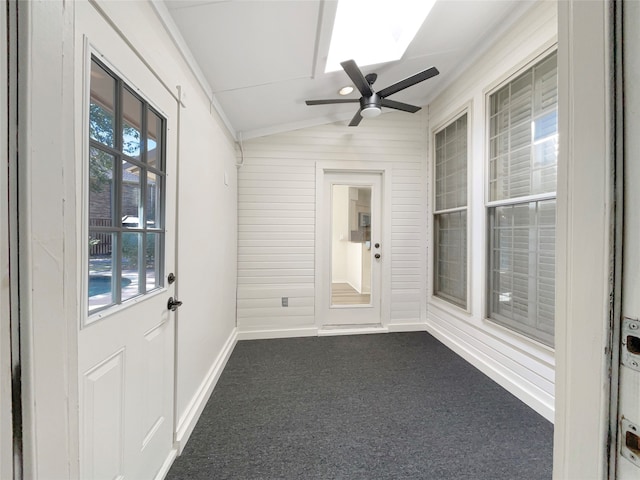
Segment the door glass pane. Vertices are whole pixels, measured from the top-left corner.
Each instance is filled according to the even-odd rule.
[[[156,233],[148,233],[146,237],[145,265],[146,277],[146,291],[150,291],[161,286],[161,272],[158,254],[161,250],[159,242],[161,241],[161,236]]]
[[[162,149],[162,143],[163,123],[161,118],[151,110],[148,110],[147,121],[147,127],[148,131],[147,136],[147,162],[150,166],[161,169],[162,167],[160,163],[160,156]]]
[[[141,187],[140,168],[126,161],[122,161],[122,194],[121,198],[122,226],[128,228],[140,228],[144,227],[140,223],[142,205],[141,204]]]
[[[371,251],[371,186],[332,185],[332,218],[331,223],[332,237],[331,306],[346,305],[370,305],[371,299],[371,264],[372,260]]]
[[[113,203],[114,195],[113,171],[114,167],[114,156],[99,149],[90,147],[89,170],[89,226],[112,226],[114,207]]]
[[[133,297],[141,293],[139,277],[139,271],[142,233],[122,232],[122,271],[121,300],[123,301]]]
[[[160,202],[161,184],[160,186],[161,177],[155,173],[147,172],[146,197],[146,203],[145,207],[146,215],[146,228],[161,228],[160,219]]]
[[[122,101],[123,107],[122,130],[122,152],[135,159],[139,159],[141,154],[141,139],[142,117],[142,102],[130,92],[124,88]]]
[[[89,128],[90,138],[110,147],[114,147],[114,134],[115,124],[114,120],[115,110],[115,92],[116,84],[115,79],[94,61],[92,61],[91,70],[91,83]]]
[[[112,246],[113,244],[113,235],[110,233],[99,232],[90,230],[89,235],[89,276],[88,299],[90,312],[97,309],[113,304],[114,302],[113,294],[114,290],[113,282],[116,277],[114,270],[115,263],[114,263]]]

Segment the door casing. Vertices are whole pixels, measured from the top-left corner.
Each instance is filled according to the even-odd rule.
[[[325,266],[328,261],[323,253],[322,245],[328,233],[322,213],[324,208],[330,204],[330,198],[326,198],[326,193],[324,187],[325,175],[346,173],[361,174],[379,174],[381,178],[381,235],[382,253],[385,257],[381,264],[380,279],[380,327],[373,330],[378,331],[387,329],[391,318],[391,304],[390,300],[391,292],[391,221],[390,217],[391,205],[392,165],[385,163],[378,163],[374,165],[357,161],[348,162],[318,161],[316,165],[316,210],[315,233],[315,322],[319,332],[331,332],[324,327],[324,304],[330,300],[326,297],[327,293],[324,287],[326,281],[325,274]],[[347,333],[351,330],[355,333],[363,332],[367,328],[355,326],[351,329],[341,329],[341,333]]]

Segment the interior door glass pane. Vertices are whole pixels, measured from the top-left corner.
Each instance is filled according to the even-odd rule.
[[[89,167],[89,226],[113,226],[114,207],[113,203],[114,197],[114,185],[113,181],[114,175],[114,157],[98,148],[90,148]]]
[[[160,214],[161,210],[160,198],[161,190],[161,177],[155,173],[147,172],[146,197],[146,203],[145,207],[146,215],[146,228],[161,228],[161,218]]]
[[[159,169],[163,168],[160,163],[161,158],[162,144],[163,122],[159,116],[149,109],[147,116],[147,163],[151,166]]]
[[[99,232],[90,230],[88,243],[89,245],[89,275],[88,300],[90,312],[110,305],[114,303],[114,280],[116,277],[114,270],[113,249],[112,251],[113,239],[113,235],[110,233]]]
[[[133,297],[141,293],[140,276],[140,258],[142,237],[142,233],[126,232],[122,232],[122,247],[121,251],[122,257],[122,271],[121,300],[123,301]]]
[[[145,265],[146,279],[146,292],[162,286],[161,281],[161,271],[160,260],[157,253],[161,251],[160,245],[161,235],[157,233],[148,233],[146,237]]]
[[[116,80],[94,61],[92,61],[91,70],[91,75],[89,129],[90,138],[110,147],[115,147],[115,137],[114,133],[115,129],[114,113]]]
[[[371,299],[371,263],[372,259],[371,250],[371,186],[334,185],[332,189],[332,217],[331,224],[332,235],[331,306],[350,305],[370,305]]]
[[[141,228],[144,226],[139,223],[142,216],[140,167],[126,161],[122,161],[122,166],[121,206],[122,218],[122,226],[128,228]]]
[[[142,102],[128,90],[124,88],[122,103],[123,107],[122,130],[122,152],[135,159],[139,159],[141,154],[141,141],[142,119]]]

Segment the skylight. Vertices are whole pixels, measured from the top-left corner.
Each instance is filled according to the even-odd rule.
[[[360,66],[364,66],[397,60],[401,58],[437,0],[339,0],[332,35],[325,73],[341,70],[340,62],[352,59]]]

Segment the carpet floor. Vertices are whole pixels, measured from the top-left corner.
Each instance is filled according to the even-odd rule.
[[[238,343],[181,456],[177,458],[167,476],[167,480],[270,479],[406,479],[540,480],[551,478],[553,425],[427,333],[417,332],[388,334],[243,341]]]

